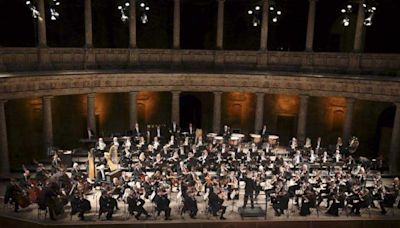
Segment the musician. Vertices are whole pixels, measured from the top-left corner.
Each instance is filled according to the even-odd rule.
[[[55,153],[54,154],[52,158],[51,167],[52,167],[51,169],[52,173],[56,173],[60,167],[61,165],[61,160],[58,155],[59,154]]]
[[[85,212],[89,212],[91,209],[90,201],[84,198],[83,194],[81,194],[75,193],[70,203],[71,205],[71,216],[76,214],[77,213],[78,213],[78,217],[83,221],[85,218],[84,219],[84,214]]]
[[[283,182],[281,181],[276,181],[275,184],[275,193],[272,193],[271,196],[271,200],[272,206],[275,212],[275,216],[279,216],[285,213],[283,211],[288,209],[289,195],[287,189],[283,186]]]
[[[171,136],[174,136],[175,138],[179,137],[180,129],[176,122],[177,121],[173,121],[169,131]]]
[[[227,125],[224,125],[222,132],[221,131],[220,136],[221,134],[226,142],[230,137],[231,134],[230,129]]]
[[[306,141],[304,147],[304,149],[309,150],[311,149],[311,140],[308,136],[306,139]]]
[[[317,140],[316,149],[317,153],[321,147],[321,141],[322,141],[321,137],[318,137]]]
[[[165,214],[165,220],[171,220],[170,215],[171,214],[170,201],[168,198],[168,192],[163,188],[161,188],[157,193],[156,197],[155,195],[153,202],[154,201],[156,205],[156,210],[159,216],[161,212],[164,212]]]
[[[265,142],[265,140],[268,140],[269,132],[267,130],[267,125],[263,125],[263,127],[259,133]]]
[[[11,182],[7,185],[4,197],[4,204],[9,204],[7,203],[14,204],[14,212],[18,212],[19,208],[19,205],[17,197],[18,195],[23,194],[23,192],[22,188],[18,185],[17,181],[13,178],[11,178],[10,181]]]
[[[399,182],[400,182],[398,177],[395,177],[393,183],[391,187],[385,187],[384,195],[383,200],[379,202],[380,208],[381,208],[381,212],[384,216],[387,212],[385,208],[386,207],[394,207],[395,202],[399,193]],[[399,209],[400,201],[399,203],[398,207]]]
[[[296,150],[298,146],[297,140],[294,136],[289,143],[291,149],[294,151]]]
[[[48,210],[50,215],[50,219],[52,220],[56,220],[55,215],[61,213],[62,209],[57,203],[59,201],[58,197],[58,193],[60,189],[57,183],[52,181],[53,182],[48,182],[47,184],[40,193],[38,199],[38,201],[39,209],[44,210]]]
[[[314,191],[312,190],[311,186],[309,186],[304,193],[302,199],[302,204],[300,209],[300,213],[298,213],[302,216],[305,216],[311,214],[310,209],[311,208],[315,207],[316,201],[316,195]]]
[[[303,162],[303,158],[299,149],[298,151],[297,149],[296,153],[293,158],[293,164],[296,166]]]
[[[89,139],[93,139],[95,136],[95,134],[93,130],[89,128],[87,128],[88,138]]]
[[[76,181],[84,178],[84,176],[82,172],[80,171],[78,163],[74,163],[71,171],[71,175],[72,179]]]
[[[98,218],[100,218],[103,213],[106,213],[106,219],[108,220],[112,220],[112,216],[114,211],[115,204],[116,202],[112,200],[112,197],[108,194],[106,190],[103,190],[101,194],[101,196],[99,200],[100,209],[99,210]]]
[[[36,175],[35,179],[39,182],[40,185],[43,185],[48,177],[49,177],[49,175],[48,171],[47,171],[42,163],[38,163],[38,166],[36,170]]]
[[[143,214],[147,217],[146,218],[150,217],[150,216],[143,206],[145,203],[145,201],[144,200],[140,198],[140,194],[134,190],[133,189],[127,198],[128,210],[130,214],[130,215],[134,215],[134,212],[138,212],[137,213],[135,216],[136,219],[139,220],[141,215],[142,214]]]
[[[245,191],[243,207],[244,208],[246,207],[248,199],[250,198],[251,206],[251,208],[254,208],[254,192],[256,189],[255,174],[254,172],[250,173],[247,173],[247,175],[243,180],[245,183]]]
[[[181,214],[187,212],[185,211],[189,211],[189,214],[192,219],[195,219],[196,216],[198,211],[197,202],[195,196],[197,191],[193,190],[189,192],[186,192],[188,193],[182,195],[184,199],[183,200],[183,207],[181,213]]]
[[[218,195],[219,194],[221,193],[221,190],[215,189],[217,190],[210,190],[209,194],[209,198],[208,203],[209,209],[213,215],[214,216],[218,216],[217,212],[221,211],[220,219],[223,220],[227,219],[224,216],[226,210],[226,206],[223,206],[224,199]],[[216,192],[214,191],[218,191],[218,194]]]
[[[354,196],[349,203],[352,207],[350,214],[353,214],[359,216],[360,214],[360,209],[363,208],[369,207],[372,201],[372,197],[368,189],[362,189],[364,190],[355,191],[356,194],[358,194]]]
[[[135,137],[135,139],[136,139],[142,135],[140,128],[138,123],[135,123],[135,125],[133,129],[128,131],[128,135],[131,136]]]
[[[97,157],[101,157],[104,156],[104,152],[106,151],[106,146],[107,146],[104,142],[103,138],[99,138],[95,145],[96,151],[96,155]]]
[[[193,123],[189,123],[188,129],[187,133],[188,131],[188,137],[193,138],[195,137],[195,131],[196,131],[192,124]]]
[[[345,203],[346,195],[345,196],[344,192],[337,192],[337,193],[333,195],[333,201],[331,205],[326,213],[327,214],[337,216],[339,216],[339,208],[341,208],[345,207]]]
[[[339,162],[342,160],[342,157],[339,150],[338,149],[335,151],[334,158],[334,162],[338,163]]]

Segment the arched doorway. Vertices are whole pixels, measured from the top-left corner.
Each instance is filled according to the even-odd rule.
[[[396,109],[394,105],[390,107],[386,108],[379,116],[376,129],[375,138],[374,149],[377,153],[376,156],[382,156],[383,158],[387,158],[391,141],[391,137],[393,128],[395,113]]]
[[[180,124],[183,130],[184,129],[188,129],[189,123],[192,123],[195,128],[202,128],[202,105],[200,100],[194,96],[189,94],[180,97]]]

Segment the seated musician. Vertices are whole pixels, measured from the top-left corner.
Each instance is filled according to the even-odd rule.
[[[220,219],[223,220],[227,219],[224,216],[226,210],[226,206],[223,206],[224,199],[218,195],[222,192],[221,191],[220,189],[213,189],[215,190],[210,190],[208,199],[209,197],[208,203],[209,209],[213,216],[218,216],[217,212],[221,211]],[[217,191],[218,191],[218,193],[214,192]]]
[[[168,193],[165,188],[161,188],[157,193],[156,197],[155,195],[153,202],[154,201],[156,205],[156,212],[157,212],[159,216],[161,212],[164,212],[165,216],[165,220],[171,220],[170,215],[171,214],[170,201],[168,198]]]
[[[196,216],[198,211],[197,202],[195,197],[196,193],[196,190],[192,188],[191,190],[186,192],[186,194],[182,194],[183,198],[183,207],[181,213],[182,214],[188,211],[191,218],[194,219],[195,219]]]
[[[71,215],[76,215],[74,214],[78,213],[78,218],[79,216],[80,220],[84,220],[84,214],[85,212],[89,212],[91,209],[90,201],[84,198],[83,194],[80,194],[76,192],[71,200],[70,205],[71,203]]]
[[[170,134],[170,136],[174,136],[175,138],[179,137],[180,129],[176,122],[177,121],[173,121],[171,126],[169,130]]]
[[[76,181],[77,180],[83,179],[84,178],[84,174],[80,171],[78,163],[74,163],[71,171],[71,175],[72,179]]]
[[[352,198],[351,202],[348,203],[352,205],[352,206],[350,214],[353,214],[359,216],[360,214],[360,209],[362,208],[366,208],[371,205],[372,199],[372,197],[368,189],[363,189],[365,190],[360,190],[356,196]]]
[[[263,127],[259,133],[261,136],[263,140],[264,141],[268,140],[269,132],[267,130],[267,125],[263,125]]]
[[[98,218],[100,218],[103,213],[106,213],[106,219],[108,220],[112,220],[112,216],[114,212],[114,208],[119,209],[117,205],[117,202],[107,191],[103,190],[101,196],[99,200],[99,204],[100,206]]]
[[[279,215],[284,214],[284,210],[287,210],[288,208],[289,196],[288,192],[284,186],[282,181],[276,181],[275,184],[275,193],[270,194],[271,196],[271,200],[272,206],[275,212],[276,217],[277,216],[281,216]]]
[[[96,151],[96,156],[99,157],[105,156],[104,155],[105,150],[106,152],[106,144],[104,142],[103,138],[99,138],[95,145]]]
[[[383,215],[387,213],[385,207],[394,207],[395,202],[399,193],[399,189],[398,187],[400,182],[398,177],[395,177],[393,183],[391,187],[385,187],[386,191],[383,199],[379,204],[381,209],[381,212]],[[398,206],[399,208],[400,203],[400,201]]]
[[[345,203],[346,195],[345,196],[344,192],[337,192],[333,195],[332,200],[333,198],[332,203],[327,212],[325,213],[327,214],[337,216],[339,216],[339,208],[341,208],[345,207]]]
[[[127,198],[128,210],[130,214],[130,215],[134,215],[134,212],[138,212],[137,213],[135,216],[136,219],[139,220],[141,215],[142,214],[143,214],[147,217],[146,218],[150,217],[150,216],[143,206],[145,203],[145,201],[144,200],[140,198],[140,194],[137,192],[133,190],[132,190]]]
[[[299,214],[302,216],[306,216],[310,214],[311,214],[310,209],[311,208],[315,207],[316,203],[316,195],[310,185],[305,191],[302,198],[302,203]]]
[[[58,193],[60,188],[56,182],[49,182],[43,189],[40,193],[38,199],[38,201],[39,209],[44,210],[48,210],[50,215],[50,219],[52,220],[56,220],[55,215],[57,214],[56,211],[56,200],[58,197]]]
[[[297,150],[293,158],[293,164],[296,166],[300,164],[302,161],[303,163],[303,160],[300,150]]]
[[[17,198],[18,195],[23,193],[22,188],[18,185],[17,181],[13,178],[11,178],[10,183],[7,185],[4,197],[4,204],[9,204],[7,203],[14,204],[14,211],[17,212],[18,212],[19,208],[19,204]]]

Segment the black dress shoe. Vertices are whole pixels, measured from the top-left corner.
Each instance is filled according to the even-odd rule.
[[[220,216],[220,220],[226,220],[226,218],[222,216],[221,218]]]

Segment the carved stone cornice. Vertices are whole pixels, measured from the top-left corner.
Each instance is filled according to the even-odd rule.
[[[54,96],[63,95],[98,93],[123,92],[131,92],[133,87],[137,91],[207,91],[211,92],[215,91],[228,92],[234,91],[253,92],[260,92],[268,94],[288,94],[297,95],[306,94],[310,96],[335,96],[350,97],[362,100],[368,100],[392,102],[397,101],[400,96],[400,81],[392,80],[371,80],[355,78],[329,77],[289,74],[285,75],[223,74],[189,73],[106,73],[78,74],[67,74],[41,75],[35,76],[23,75],[0,78],[0,99],[13,99],[48,95],[50,94]]]

